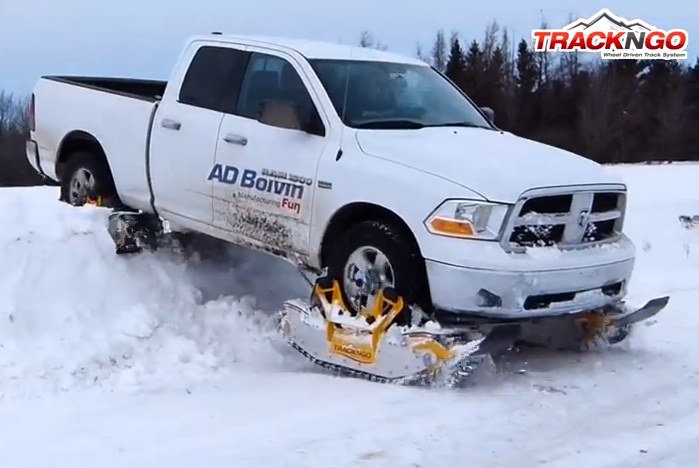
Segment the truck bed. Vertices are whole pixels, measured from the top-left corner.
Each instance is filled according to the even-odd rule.
[[[43,79],[49,80],[82,87],[104,92],[122,95],[128,97],[150,101],[157,101],[161,99],[167,85],[167,81],[126,78],[100,77],[74,76],[44,76]]]
[[[62,76],[48,76],[39,80],[34,89],[36,131],[32,134],[39,149],[39,160],[43,171],[50,179],[61,181],[61,167],[60,155],[66,138],[89,140],[98,145],[99,151],[109,156],[109,166],[123,202],[139,209],[147,204],[151,197],[147,177],[147,152],[153,120],[160,101],[160,95],[164,93],[166,82],[135,79]]]

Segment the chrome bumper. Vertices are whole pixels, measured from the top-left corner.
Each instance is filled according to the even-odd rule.
[[[634,257],[600,265],[540,271],[504,271],[458,266],[427,260],[426,267],[433,305],[439,310],[450,313],[475,315],[490,318],[511,318],[516,319],[567,314],[602,307],[623,298],[634,267]]]

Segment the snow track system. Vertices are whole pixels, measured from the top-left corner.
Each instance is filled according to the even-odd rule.
[[[285,309],[278,318],[278,327],[290,345],[311,362],[337,375],[349,376],[382,383],[423,384],[445,379],[448,383],[462,379],[470,374],[493,348],[494,342],[476,330],[442,330],[433,324],[417,327],[403,327],[397,324],[401,315],[409,312],[402,298],[390,287],[382,291],[375,302],[374,307],[354,317],[343,303],[338,283],[324,276],[316,280],[310,305],[300,301],[286,301]],[[510,345],[511,337],[504,344]]]
[[[325,276],[320,276],[314,285],[310,303],[299,301],[287,301],[284,309],[277,318],[277,327],[290,346],[314,364],[336,375],[359,378],[374,382],[410,385],[438,385],[455,386],[467,379],[489,355],[496,355],[517,346],[541,346],[558,349],[584,350],[596,346],[617,344],[628,337],[634,324],[652,317],[667,306],[670,297],[662,297],[651,300],[642,308],[632,311],[626,309],[621,305],[569,315],[517,321],[501,321],[476,319],[472,322],[446,328],[428,321],[410,326],[401,326],[400,314],[410,314],[410,309],[391,287],[381,291],[372,309],[352,315],[345,305],[337,282]]]

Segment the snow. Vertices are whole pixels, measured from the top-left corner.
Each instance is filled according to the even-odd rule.
[[[699,299],[699,230],[683,230],[677,216],[699,212],[699,165],[610,167],[625,178],[630,188],[627,231],[638,247],[637,269],[631,285],[630,302],[639,305],[652,296],[672,294],[668,308],[619,347],[580,354],[526,351],[479,373],[467,388],[455,390],[410,388],[330,377],[307,365],[270,332],[269,315],[287,298],[304,296],[308,289],[288,265],[270,257],[234,250],[220,261],[186,264],[167,252],[126,258],[116,257],[105,227],[107,211],[93,207],[73,208],[58,203],[55,188],[0,189],[0,464],[3,468],[96,467],[330,467],[536,466],[569,467],[697,466],[699,461],[699,351],[695,350],[699,321],[694,305]]]

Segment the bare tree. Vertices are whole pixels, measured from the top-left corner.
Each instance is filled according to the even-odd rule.
[[[512,41],[513,40],[507,28],[503,28],[501,32],[500,48],[501,48],[505,61],[505,67],[504,71],[506,75],[505,81],[510,85],[512,85],[514,80],[514,73],[515,51],[514,45]]]
[[[416,56],[418,59],[424,61],[422,62],[430,63],[430,61],[429,57],[425,54],[421,44],[417,42],[416,47]]]
[[[665,148],[670,152],[674,150],[679,154],[669,154],[668,156],[682,157],[684,148],[677,144],[689,123],[691,115],[691,108],[687,105],[688,97],[687,86],[683,79],[682,72],[679,66],[670,65],[665,89],[661,93],[661,97],[650,111],[650,116],[656,124],[653,133],[654,146]]]
[[[569,85],[575,85],[575,81],[579,76],[582,69],[582,65],[579,51],[574,51],[568,52],[559,55],[558,67],[559,71],[558,75],[564,79]],[[571,14],[569,14],[569,23],[573,22],[576,18]]]
[[[9,126],[11,122],[13,115],[14,109],[14,96],[3,91],[0,91],[0,139],[9,131]]]
[[[23,98],[16,98],[11,114],[11,120],[10,131],[22,135],[28,135],[29,131],[29,121],[30,99],[28,96]]]
[[[25,153],[25,142],[29,134],[29,99],[16,97],[10,93],[0,91],[0,186],[35,185],[40,185],[43,183],[28,162]]]
[[[439,30],[436,35],[435,40],[431,52],[431,62],[433,67],[440,71],[444,71],[446,66],[447,60],[447,42],[443,30]]]
[[[359,45],[360,47],[369,48],[373,48],[379,50],[386,50],[389,48],[384,44],[383,44],[376,39],[369,31],[363,30],[360,34]]]
[[[551,74],[551,61],[552,63],[551,53],[547,51],[539,51],[535,52],[537,67],[539,71],[539,77],[537,85],[538,88],[541,88],[544,84],[549,82]],[[538,29],[548,29],[548,24],[546,20],[542,17],[542,21]]]
[[[605,67],[600,67],[591,75],[587,91],[583,97],[580,109],[578,130],[588,156],[600,161],[609,162],[624,162],[625,142],[640,123],[642,116],[639,110],[639,103],[634,99],[635,90],[629,87],[624,77]]]
[[[485,33],[484,42],[483,40],[482,48],[484,59],[487,65],[491,59],[495,50],[500,44],[499,36],[500,28],[497,22],[493,21],[487,25]]]

